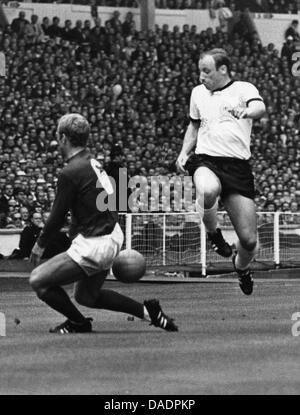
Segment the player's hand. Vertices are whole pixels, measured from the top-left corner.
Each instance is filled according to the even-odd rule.
[[[45,250],[45,248],[40,247],[37,242],[36,242],[32,249],[32,250],[29,261],[36,267],[38,265],[39,265],[41,258]]]
[[[176,168],[179,174],[180,173],[186,173],[186,171],[184,167],[187,161],[188,157],[186,154],[180,154],[177,160],[176,161]]]
[[[232,114],[235,118],[240,119],[249,118],[249,115],[248,108],[242,108],[238,107],[231,110],[230,109],[231,116]]]

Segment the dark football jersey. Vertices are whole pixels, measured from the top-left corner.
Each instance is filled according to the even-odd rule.
[[[98,204],[107,194],[105,182],[101,180],[102,171],[97,167],[98,163],[87,150],[82,150],[68,160],[68,165],[61,172],[58,178],[57,187],[57,194],[49,217],[39,237],[38,242],[41,247],[45,246],[53,234],[63,226],[65,217],[69,210],[71,214],[70,238],[72,239],[79,233],[86,237],[105,235],[112,232],[119,216],[115,210],[103,209],[103,204]],[[102,191],[102,198],[98,198]]]

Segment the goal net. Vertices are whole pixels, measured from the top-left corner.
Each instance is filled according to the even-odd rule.
[[[170,267],[175,266],[180,267],[197,266],[205,271],[206,269],[220,271],[232,268],[231,258],[227,259],[220,256],[211,248],[204,227],[200,222],[199,215],[194,212],[189,213],[151,213],[127,214],[121,216],[121,225],[126,236],[126,248],[136,249],[144,255],[148,266],[152,267],[163,266]],[[258,224],[258,252],[255,259],[256,266],[264,269],[276,266],[300,266],[300,214],[291,214],[259,212],[257,216]],[[218,212],[218,221],[225,239],[234,249],[237,241],[237,236],[226,212]]]

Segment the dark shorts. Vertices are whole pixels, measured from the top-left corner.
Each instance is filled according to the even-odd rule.
[[[223,199],[230,194],[237,193],[254,200],[255,194],[254,177],[249,163],[247,160],[225,157],[215,157],[202,154],[198,155],[194,154],[187,161],[185,167],[186,169],[192,177],[197,169],[202,166],[206,167],[213,171],[219,179],[222,187],[221,198]]]

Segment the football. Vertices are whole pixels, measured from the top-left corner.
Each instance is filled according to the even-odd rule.
[[[113,262],[112,271],[116,279],[122,282],[127,283],[131,283],[135,282],[139,280],[144,276],[146,269],[146,263],[145,259],[143,255],[137,251],[133,249],[125,249],[120,252]]]

